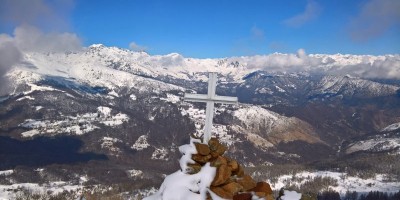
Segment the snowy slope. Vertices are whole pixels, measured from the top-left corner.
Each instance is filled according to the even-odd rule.
[[[360,141],[350,144],[346,151],[347,155],[348,154],[361,151],[377,152],[392,151],[395,151],[391,153],[400,154],[400,139],[399,137],[395,138],[389,138],[378,137],[370,139]]]
[[[323,178],[326,177],[332,178],[337,184],[333,184],[325,189],[331,189],[338,192],[343,195],[348,191],[356,191],[362,193],[366,193],[372,191],[393,192],[397,192],[399,188],[399,182],[392,181],[388,180],[384,174],[378,174],[373,178],[364,179],[357,177],[351,176],[346,173],[335,172],[327,171],[321,171],[309,172],[305,171],[290,175],[286,175],[280,176],[276,182],[272,182],[271,186],[273,190],[278,190],[283,187],[290,185],[300,186],[306,183],[314,178],[319,177]]]

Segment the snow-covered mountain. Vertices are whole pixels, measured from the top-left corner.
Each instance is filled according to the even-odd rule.
[[[19,152],[15,154],[2,153],[7,162],[0,163],[0,170],[9,170],[18,166],[41,167],[55,179],[69,180],[89,176],[93,182],[128,182],[134,179],[148,180],[149,184],[160,182],[161,178],[177,166],[176,160],[179,155],[177,147],[188,142],[190,133],[200,137],[204,125],[205,104],[183,102],[184,93],[206,93],[208,72],[218,72],[217,95],[239,96],[239,105],[216,105],[213,133],[229,148],[230,156],[249,166],[289,163],[304,163],[355,154],[359,152],[376,153],[373,149],[390,144],[398,150],[398,134],[380,138],[381,130],[393,130],[400,121],[400,88],[396,81],[383,81],[370,74],[355,70],[355,67],[380,68],[387,74],[394,74],[400,63],[398,55],[374,56],[336,55],[273,54],[264,56],[238,57],[215,59],[186,58],[178,54],[154,55],[101,45],[93,45],[80,51],[64,53],[47,53],[25,52],[22,61],[15,65],[7,75],[10,81],[9,94],[0,98],[0,148],[7,147],[4,152]],[[19,172],[4,181],[16,182],[24,177]],[[50,178],[36,173],[33,179],[42,181]],[[62,151],[51,152],[55,145],[62,147]],[[388,71],[390,63],[394,71]],[[338,151],[347,153],[337,155]],[[63,171],[57,165],[63,165]]]

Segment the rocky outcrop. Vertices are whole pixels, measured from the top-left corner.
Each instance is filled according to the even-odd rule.
[[[249,174],[245,174],[243,166],[235,160],[223,155],[227,148],[222,144],[216,138],[212,138],[208,143],[208,145],[200,143],[195,143],[197,154],[192,154],[192,159],[196,163],[187,165],[192,169],[188,170],[193,174],[197,173],[206,163],[210,163],[211,167],[216,167],[216,174],[211,184],[210,189],[213,193],[224,199],[247,200],[262,198],[269,200],[274,200],[271,188],[269,184],[265,182],[256,182]],[[211,199],[211,195],[207,198]]]

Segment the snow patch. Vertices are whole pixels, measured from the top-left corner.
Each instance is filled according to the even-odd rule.
[[[137,99],[136,95],[132,94],[129,96],[133,101],[136,101]]]
[[[284,194],[281,198],[281,200],[300,200],[302,196],[302,194],[300,193],[298,193],[295,191],[284,190]]]
[[[133,178],[138,177],[143,175],[143,171],[139,170],[131,169],[133,170],[127,170],[127,172],[128,176]]]
[[[107,126],[116,126],[121,124],[129,120],[129,117],[125,114],[119,113],[115,115],[111,115],[111,108],[105,107],[98,107],[96,113],[77,114],[77,116],[64,116],[64,120],[44,120],[26,119],[23,123],[19,124],[20,127],[31,128],[31,130],[21,133],[23,137],[31,137],[35,135],[52,134],[67,133],[71,134],[80,135],[87,133],[99,128],[92,124],[96,122],[103,124]]]
[[[310,172],[305,171],[294,174],[280,176],[276,182],[270,180],[266,180],[271,184],[271,188],[274,190],[278,190],[283,187],[289,184],[300,186],[313,179],[313,178],[320,177],[322,178],[327,177],[333,178],[337,182],[337,186],[330,186],[329,188],[338,192],[345,195],[346,191],[355,191],[365,193],[372,191],[391,192],[398,192],[399,188],[400,182],[393,182],[388,180],[384,174],[378,174],[373,178],[366,179],[362,179],[358,177],[350,176],[346,173],[326,171],[320,171]]]
[[[70,185],[69,183],[61,181],[57,181],[59,182],[55,182],[45,183],[40,185],[36,183],[21,183],[9,185],[0,185],[0,200],[3,200],[16,199],[19,195],[23,194],[23,191],[31,191],[32,193],[36,193],[45,194],[50,193],[54,195],[61,193],[64,191],[78,191],[82,191],[84,186],[80,185]],[[76,198],[78,198],[81,194],[78,192]]]
[[[22,97],[16,100],[17,101],[21,101],[25,99],[31,100],[35,100],[36,99],[30,96],[25,96],[23,97]]]
[[[5,171],[0,171],[0,175],[6,176],[10,175],[14,173],[14,170],[3,170]]]
[[[386,132],[395,130],[400,129],[400,122],[396,123],[390,125],[386,127],[381,130],[382,132]]]
[[[107,149],[113,152],[120,152],[120,149],[119,148],[114,146],[114,143],[121,142],[123,142],[120,139],[108,137],[103,137],[101,145],[101,148]]]
[[[167,95],[167,98],[160,98],[160,99],[168,102],[175,103],[180,102],[180,97],[169,93],[165,94]]]
[[[350,145],[350,146],[346,151],[347,155],[348,154],[360,151],[366,151],[379,152],[384,151],[393,150],[397,148],[397,153],[400,154],[400,138],[372,138],[374,139],[370,139],[356,142]]]
[[[156,148],[154,152],[152,154],[151,159],[156,160],[163,160],[167,161],[169,160],[168,155],[168,150],[163,147],[161,148]]]
[[[140,151],[149,147],[150,146],[148,142],[147,143],[148,136],[146,135],[141,135],[132,146],[131,148],[136,150]]]

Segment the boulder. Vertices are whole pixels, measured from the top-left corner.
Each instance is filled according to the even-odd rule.
[[[234,194],[238,194],[236,193],[243,191],[243,186],[242,186],[239,184],[235,182],[231,182],[231,183],[226,184],[220,187],[223,187],[221,188],[228,192],[234,195]]]
[[[211,191],[220,197],[226,199],[231,199],[233,198],[233,194],[232,194],[227,191],[226,191],[220,187],[211,187],[211,189],[210,187]]]
[[[211,151],[216,151],[217,148],[220,144],[217,138],[211,138],[208,143],[208,145]]]
[[[238,162],[236,160],[232,160],[230,161],[229,161],[228,165],[232,170],[233,172],[238,171],[239,167]]]
[[[223,146],[225,145],[219,144],[216,149],[215,152],[220,155],[222,156],[225,152],[227,149],[227,147]]]
[[[189,169],[187,172],[189,174],[195,174],[199,172],[201,170],[202,166],[200,164],[196,163],[194,164],[187,164],[187,165]]]
[[[256,188],[256,182],[250,177],[252,176],[246,175],[245,175],[241,178],[237,179],[237,182],[241,185],[243,186],[244,191],[248,191],[254,188],[255,186]]]
[[[216,167],[218,167],[222,165],[227,165],[228,163],[226,158],[222,156],[218,156],[215,160],[211,162],[211,166]]]
[[[197,151],[198,153],[199,154],[205,156],[209,155],[211,151],[210,150],[209,146],[205,144],[199,143],[194,143]]]
[[[237,194],[233,196],[233,200],[252,200],[252,194],[248,193],[240,193],[242,194]]]
[[[207,155],[205,156],[198,154],[193,154],[192,157],[193,160],[201,164],[205,164],[205,163],[209,162],[210,158],[211,160],[211,155]]]
[[[212,183],[210,184],[213,186],[218,186],[223,184],[229,179],[231,175],[231,171],[229,167],[226,165],[222,165],[217,168],[216,174]]]
[[[242,166],[240,165],[238,165],[238,169],[235,171],[233,171],[233,175],[236,175],[238,177],[243,177],[244,175],[244,170]]]
[[[253,191],[257,193],[257,192],[261,192],[265,194],[265,195],[270,194],[272,194],[273,193],[271,188],[269,184],[265,182],[257,182],[256,186],[249,191]]]

